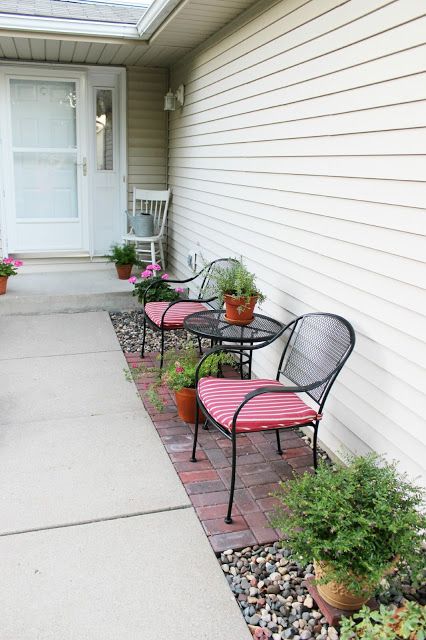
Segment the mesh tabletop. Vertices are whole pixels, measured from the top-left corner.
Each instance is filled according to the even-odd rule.
[[[227,323],[224,318],[225,314],[225,310],[208,310],[197,312],[186,317],[184,321],[184,328],[197,336],[220,341],[242,343],[261,342],[274,338],[283,329],[283,324],[267,316],[259,314],[254,314],[254,319],[249,325],[241,326]]]

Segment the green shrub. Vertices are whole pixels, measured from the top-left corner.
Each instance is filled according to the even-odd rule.
[[[307,563],[314,559],[328,564],[327,575],[318,582],[323,583],[335,580],[354,593],[360,595],[366,590],[374,591],[386,571],[390,571],[396,562],[407,562],[418,577],[424,569],[421,551],[426,519],[421,510],[424,505],[422,490],[409,482],[405,475],[398,474],[395,464],[388,463],[374,453],[364,457],[353,457],[348,465],[335,467],[321,462],[315,475],[306,473],[283,485],[277,495],[286,509],[278,512],[274,524],[282,531],[294,553]]]

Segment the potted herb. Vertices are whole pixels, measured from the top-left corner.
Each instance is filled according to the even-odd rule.
[[[213,269],[211,276],[211,285],[221,304],[225,303],[225,320],[231,324],[242,325],[248,325],[253,319],[253,314],[254,308],[257,302],[263,302],[266,298],[258,289],[255,282],[255,275],[249,272],[244,264],[241,260],[233,262],[227,267],[218,266]]]
[[[179,352],[172,350],[165,353],[165,367],[161,369],[154,367],[148,368],[143,365],[131,373],[135,376],[148,373],[154,374],[156,378],[147,391],[147,397],[160,412],[164,407],[158,392],[161,385],[165,384],[174,392],[179,416],[185,422],[194,423],[196,415],[196,392],[195,385],[196,371],[199,361],[199,357],[192,342],[183,350]],[[212,354],[202,363],[199,373],[199,378],[210,376],[217,376],[222,365],[234,365],[235,362],[231,354],[221,352]],[[202,412],[198,413],[202,420]]]
[[[147,293],[145,298],[145,302],[167,301],[171,302],[179,299],[179,295],[185,291],[182,287],[172,288],[167,282],[169,275],[161,271],[161,266],[157,264],[149,264],[140,275],[140,280],[135,276],[129,277],[129,282],[134,285],[133,296],[136,296],[141,304],[144,300],[145,293],[149,286],[153,283],[153,279],[157,278],[161,278],[161,283],[156,286],[151,288]]]
[[[111,254],[107,256],[110,262],[114,262],[116,267],[118,278],[122,280],[128,279],[130,277],[133,265],[138,263],[135,245],[133,243],[121,245],[116,244],[111,247]]]
[[[22,261],[13,259],[8,257],[3,259],[0,263],[0,295],[5,294],[7,289],[7,284],[9,276],[17,275],[17,269],[24,264]]]
[[[424,494],[422,489],[410,483],[405,476],[398,473],[395,465],[374,454],[363,457],[353,457],[347,466],[334,466],[321,463],[316,474],[304,474],[282,485],[277,496],[285,508],[276,515],[275,524],[282,532],[294,554],[307,562],[315,561],[316,582],[319,593],[330,604],[341,609],[356,610],[369,599],[386,573],[394,570],[399,563],[407,562],[412,569],[420,566],[422,545],[426,519],[421,510],[424,505]]]

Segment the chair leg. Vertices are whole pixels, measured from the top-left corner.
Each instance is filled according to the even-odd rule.
[[[162,369],[164,361],[164,345],[165,339],[164,330],[162,327],[161,332],[161,345],[160,350],[161,348],[160,355],[160,369]]]
[[[159,248],[161,260],[161,265],[163,270],[165,270],[166,266],[165,260],[164,253],[163,245],[161,239],[159,241]]]
[[[155,264],[156,262],[156,258],[155,243],[153,242],[150,243],[151,253],[151,258],[152,264]]]
[[[146,337],[146,318],[144,315],[143,324],[143,335],[142,340],[141,355],[140,353],[142,359],[144,356],[145,345]]]
[[[314,426],[313,445],[313,454],[314,468],[316,471],[318,464],[317,441],[318,431],[318,424],[317,422]]]
[[[277,453],[281,455],[282,455],[283,452],[281,447],[280,438],[280,434],[278,428],[276,431],[277,449]]]
[[[232,510],[234,494],[235,487],[236,471],[236,435],[234,431],[232,433],[232,467],[231,482],[229,499],[227,515],[225,518],[225,523],[230,524],[233,522],[232,517]]]
[[[198,436],[199,422],[198,400],[196,396],[195,402],[196,404],[196,413],[194,431],[194,436],[193,445],[192,456],[190,459],[191,462],[197,462],[196,457],[196,449]]]
[[[201,338],[199,337],[197,338],[198,344],[198,346],[199,354],[202,355],[202,349]]]

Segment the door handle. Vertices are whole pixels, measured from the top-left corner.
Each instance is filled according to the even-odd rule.
[[[76,165],[78,166],[82,166],[83,176],[87,176],[87,158],[85,157],[83,157],[82,162],[77,162]]]

